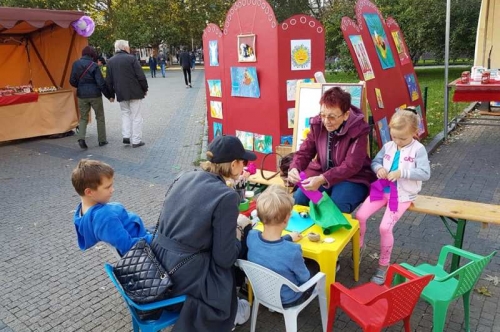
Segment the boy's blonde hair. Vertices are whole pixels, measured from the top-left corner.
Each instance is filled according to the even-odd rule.
[[[277,185],[271,185],[257,198],[257,213],[263,224],[277,224],[283,222],[291,212],[294,204],[294,200],[284,187]]]
[[[103,162],[95,160],[86,159],[82,159],[78,164],[76,168],[72,172],[71,179],[73,186],[78,194],[82,196],[86,195],[84,192],[87,187],[95,191],[101,183],[103,177],[109,178],[113,178],[114,174],[113,168],[109,165]]]
[[[233,176],[231,172],[231,163],[233,162],[219,163],[213,163],[209,161],[205,161],[200,163],[200,167],[205,171],[226,177],[231,177]],[[213,154],[209,151],[207,151],[206,154],[208,158],[212,158]]]
[[[407,129],[413,133],[418,132],[419,126],[419,121],[420,121],[419,117],[416,113],[416,111],[404,110],[398,110],[392,117],[389,124],[389,128],[397,130],[403,130]]]

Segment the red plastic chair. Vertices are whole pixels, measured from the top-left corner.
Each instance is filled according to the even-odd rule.
[[[433,279],[433,275],[418,276],[404,269],[396,263],[388,267],[386,279],[384,285],[378,285],[370,282],[352,289],[348,289],[338,282],[331,284],[331,296],[329,310],[327,331],[332,331],[334,323],[336,308],[339,307],[345,311],[349,316],[353,320],[367,332],[381,331],[385,327],[392,325],[400,320],[404,320],[405,331],[410,332],[410,319],[411,315],[423,289]],[[398,274],[409,280],[396,286],[391,286],[394,274]]]

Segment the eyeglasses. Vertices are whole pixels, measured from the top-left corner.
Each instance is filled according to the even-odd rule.
[[[338,119],[344,116],[344,114],[338,115],[331,114],[327,115],[326,115],[322,113],[319,114],[322,120],[324,120],[333,121]]]

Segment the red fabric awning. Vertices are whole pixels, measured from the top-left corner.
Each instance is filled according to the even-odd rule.
[[[74,21],[85,15],[85,13],[77,11],[59,10],[36,9],[28,8],[6,7],[0,7],[0,34],[27,34],[50,25],[55,24],[63,28],[66,28]]]

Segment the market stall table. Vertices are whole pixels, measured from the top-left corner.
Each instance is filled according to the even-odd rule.
[[[10,105],[21,104],[25,103],[36,102],[38,99],[38,93],[24,93],[22,94],[17,94],[6,96],[0,96],[0,107]]]
[[[455,88],[453,96],[453,102],[463,102],[486,101],[500,101],[500,81],[492,81],[491,83],[483,84],[479,82],[475,81],[471,81],[468,83],[461,83],[459,78],[448,85],[450,87]],[[488,110],[489,108],[489,102],[488,104]]]

